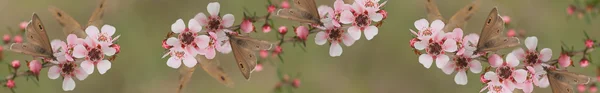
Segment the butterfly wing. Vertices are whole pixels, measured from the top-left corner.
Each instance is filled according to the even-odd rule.
[[[87,36],[84,31],[80,24],[73,18],[65,12],[62,10],[56,7],[49,7],[49,10],[55,18],[60,24],[63,28],[63,30],[64,34],[68,35],[70,34],[74,34],[78,36],[79,37],[85,37]]]
[[[574,92],[573,89],[568,83],[559,81],[556,77],[552,76],[548,76],[548,78],[550,85],[551,88],[553,93],[572,93]]]
[[[319,16],[316,4],[314,0],[293,0],[294,4],[296,8],[302,10],[302,11],[306,11],[313,16],[319,18]]]
[[[502,37],[504,29],[504,22],[503,20],[498,13],[498,12],[497,8],[493,8],[484,24],[477,46],[477,52],[492,51],[493,51],[504,48],[513,47],[519,45],[519,41],[518,38],[517,38],[511,37],[513,38],[506,37]]]
[[[297,21],[301,23],[319,24],[321,23],[318,15],[316,16],[315,16],[309,12],[300,10],[301,9],[279,9],[276,15],[279,17],[284,18],[290,20]]]
[[[258,50],[270,50],[273,46],[274,44],[267,41],[255,39],[247,36],[233,36],[231,37],[232,39],[230,40],[236,40],[235,43],[240,47],[251,50],[255,51]]]
[[[230,38],[231,47],[233,52],[237,63],[240,70],[246,79],[250,79],[250,75],[254,69],[257,63],[257,59],[255,55],[254,51],[251,50],[247,48],[242,47],[239,45],[237,44],[242,43],[244,43],[244,41],[238,40],[235,39],[237,38]]]
[[[345,2],[343,3],[349,4],[351,4],[356,1],[354,0],[343,0]]]
[[[103,16],[105,8],[106,0],[101,0],[100,3],[94,11],[87,24],[87,26],[92,26],[92,25],[97,27],[101,27],[103,24],[103,20],[101,20]]]
[[[443,30],[444,31],[448,32],[451,31],[456,28],[460,28],[464,27],[465,24],[479,8],[480,6],[480,0],[475,0],[470,4],[464,7],[460,10],[458,11],[451,17],[446,25]],[[428,9],[429,11],[429,8]]]
[[[426,0],[427,4],[426,2],[426,7],[428,14],[428,19],[431,20],[444,20],[440,12],[439,11],[438,7],[435,1],[436,0]]]
[[[572,93],[574,92],[572,87],[571,84],[588,84],[591,80],[591,78],[587,76],[580,74],[575,73],[566,71],[567,70],[549,70],[548,73],[548,77],[550,85],[552,89],[553,93]]]
[[[519,45],[520,43],[519,39],[515,37],[502,37],[486,42],[482,42],[484,47],[485,48],[477,49],[479,51],[495,51],[506,48],[514,47]]]
[[[32,18],[26,29],[26,35],[27,43],[17,44],[11,44],[10,49],[16,52],[42,57],[47,57],[54,58],[51,46],[47,36],[45,28],[41,21],[41,19],[34,13]]]
[[[24,54],[30,55],[38,57],[52,57],[52,55],[44,54],[47,50],[46,50],[41,47],[40,46],[29,43],[14,43],[10,45],[9,48],[11,51]]]
[[[231,81],[230,77],[226,74],[222,67],[219,65],[219,61],[212,59],[207,59],[206,57],[202,56],[197,56],[196,58],[200,65],[210,76],[214,78],[221,83],[229,87],[233,87],[234,84],[233,81]]]

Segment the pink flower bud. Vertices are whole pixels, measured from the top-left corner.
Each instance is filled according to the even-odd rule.
[[[263,70],[263,68],[262,64],[257,64],[255,68],[255,71],[259,72]]]
[[[121,53],[120,52],[120,45],[116,44],[112,44],[111,46],[110,44],[110,47],[115,49],[116,50],[115,54]]]
[[[269,53],[268,52],[267,50],[260,50],[260,57],[263,58],[267,58]]]
[[[513,29],[509,29],[507,33],[506,33],[508,37],[512,37],[516,36],[516,31]]]
[[[411,48],[414,48],[414,44],[420,40],[416,38],[414,38],[410,40],[410,44]]]
[[[511,22],[511,18],[508,16],[502,16],[502,18],[505,23],[505,24],[509,24]]]
[[[25,30],[29,22],[25,21],[21,22],[20,21],[19,26],[20,30]]]
[[[277,8],[273,5],[269,5],[267,8],[267,10],[269,13],[273,13],[276,9]]]
[[[264,33],[267,33],[271,31],[271,26],[268,24],[264,24],[262,28]]]
[[[302,40],[306,40],[308,36],[309,32],[308,30],[310,30],[306,27],[304,26],[300,26],[296,28],[295,32],[297,37]]]
[[[171,46],[166,43],[166,39],[162,41],[162,47],[166,49],[169,49],[173,47]]]
[[[14,80],[8,80],[6,83],[6,87],[10,89],[14,88],[15,86],[15,84]]]
[[[566,67],[570,66],[572,62],[570,58],[571,57],[566,54],[561,54],[559,57],[558,61],[560,66],[562,67]]]
[[[593,48],[594,42],[593,40],[589,39],[588,38],[585,42],[585,46],[588,48]]]
[[[282,51],[282,50],[281,46],[276,46],[273,52],[274,55],[280,54]]]
[[[287,27],[283,26],[281,26],[281,28],[280,26],[278,30],[281,35],[285,35],[287,32]]]
[[[18,69],[20,67],[20,63],[19,60],[15,60],[11,62],[11,66],[15,69]]]
[[[578,84],[577,86],[577,90],[581,93],[586,91],[586,87],[588,87],[583,84]]]
[[[589,64],[589,60],[588,60],[585,58],[583,58],[580,62],[580,66],[583,67],[587,67]]]
[[[574,14],[574,13],[576,9],[577,8],[573,5],[571,5],[567,8],[567,12],[569,16],[570,15]]]
[[[488,83],[490,81],[486,79],[485,80],[484,74],[481,74],[480,77],[480,81],[483,83]]]
[[[241,24],[241,30],[246,33],[249,33],[253,31],[254,29],[253,22],[252,24],[251,20],[244,19]]]
[[[8,34],[4,34],[6,35],[3,35],[3,42],[6,44],[10,42],[11,38],[12,37]]]
[[[593,85],[594,86],[590,86],[589,91],[591,93],[596,93],[598,91],[597,87]]]
[[[299,87],[301,82],[300,81],[299,79],[294,79],[292,84],[294,88],[298,88]]]
[[[28,63],[29,70],[35,74],[36,76],[39,75],[40,72],[42,68],[42,64],[38,61],[36,60],[32,60],[32,61]]]
[[[22,43],[23,40],[22,37],[23,36],[18,35],[14,36],[14,39],[13,39],[15,43]]]
[[[281,7],[286,9],[290,7],[289,2],[287,1],[282,1],[281,3]]]
[[[384,10],[380,10],[379,13],[383,15],[383,19],[386,19],[388,15],[386,11]]]

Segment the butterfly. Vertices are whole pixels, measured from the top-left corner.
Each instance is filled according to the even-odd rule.
[[[484,26],[481,32],[481,35],[477,44],[477,48],[475,51],[475,53],[491,51],[495,51],[500,49],[512,47],[517,46],[520,44],[519,39],[515,37],[507,37],[502,34],[504,30],[504,24],[505,24],[503,20],[499,14],[497,8],[493,8],[491,12],[489,14],[484,24]]]
[[[257,64],[257,60],[256,51],[261,50],[270,50],[273,46],[274,44],[270,42],[256,39],[252,38],[248,36],[244,36],[236,34],[226,34],[229,38],[229,42],[231,45],[232,50],[237,63],[240,70],[244,77],[248,80],[250,77],[250,75],[256,66]]]
[[[62,10],[56,7],[52,7],[51,5],[48,10],[52,13],[55,18],[60,24],[62,27],[63,25],[63,31],[65,35],[74,34],[78,36],[76,37],[86,37],[87,35],[84,31],[85,28],[84,28],[72,17]],[[89,19],[86,27],[89,26],[94,26],[99,27],[103,25],[103,21],[101,20],[103,16],[106,2],[106,0],[101,0],[100,3],[94,11]]]
[[[294,4],[294,6],[293,8],[285,9],[279,9],[276,14],[276,16],[283,18],[289,19],[290,20],[297,21],[301,23],[305,23],[322,25],[322,23],[320,20],[320,16],[319,16],[316,4],[314,0],[292,0]]]
[[[553,93],[574,93],[574,91],[571,85],[578,84],[587,84],[591,82],[592,80],[593,79],[587,76],[571,72],[569,72],[565,70],[560,70],[553,68],[545,68],[545,69],[547,72],[547,76]]]
[[[234,84],[233,81],[232,82],[229,76],[228,76],[220,65],[219,61],[214,59],[207,59],[206,57],[202,56],[197,56],[196,58],[200,65],[203,69],[205,71],[212,77],[214,78],[221,83],[229,87],[233,87]]]
[[[21,53],[34,56],[35,57],[39,57],[56,59],[53,55],[53,51],[49,40],[44,26],[40,19],[36,13],[34,13],[31,20],[28,25],[27,24],[25,35],[26,33],[26,38],[27,42],[23,43],[14,43],[10,44],[9,50],[19,53]]]
[[[456,28],[463,28],[466,23],[466,21],[470,19],[475,12],[476,11],[479,9],[480,5],[480,0],[476,0],[471,3],[472,4],[467,5],[460,10],[455,13],[447,22],[447,23],[443,29],[443,31],[447,31],[445,32],[451,31]],[[427,0],[426,8],[428,13],[428,19],[431,20],[444,20],[444,19],[439,11],[435,1],[433,0]]]

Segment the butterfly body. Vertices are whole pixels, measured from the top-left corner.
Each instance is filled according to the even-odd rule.
[[[63,26],[63,31],[65,35],[74,34],[81,38],[86,36],[88,35],[84,32],[85,28],[80,25],[75,19],[64,11],[56,7],[49,7],[49,9],[48,9],[59,23],[60,23],[61,26]],[[99,27],[103,25],[103,21],[101,20],[103,16],[104,12],[104,8],[106,3],[106,0],[101,0],[100,4],[95,10],[92,14],[92,15],[88,21],[88,24],[85,26],[94,26]]]

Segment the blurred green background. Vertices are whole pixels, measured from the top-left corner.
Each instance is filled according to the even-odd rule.
[[[483,87],[479,80],[479,74],[469,73],[469,84],[464,86],[458,85],[453,81],[454,75],[446,75],[440,69],[433,67],[429,69],[424,68],[418,61],[418,56],[414,54],[409,45],[411,34],[408,29],[415,29],[413,23],[417,20],[426,17],[425,0],[390,0],[385,8],[389,16],[379,33],[373,40],[369,41],[363,38],[350,47],[345,47],[342,56],[333,58],[328,55],[329,46],[319,46],[314,43],[314,35],[309,36],[306,52],[289,44],[283,45],[285,64],[277,64],[283,72],[291,74],[302,73],[300,88],[296,89],[295,93],[473,93],[478,92]],[[206,5],[213,1],[205,0],[108,0],[104,17],[104,23],[117,27],[117,34],[123,35],[118,42],[122,48],[118,58],[112,64],[112,69],[102,76],[96,72],[83,81],[76,81],[77,86],[72,93],[173,93],[177,87],[179,76],[178,70],[166,66],[166,59],[161,58],[165,51],[161,46],[161,42],[170,30],[170,25],[180,18],[187,21],[199,12],[206,13]],[[553,48],[553,59],[558,57],[561,42],[578,47],[583,47],[583,30],[588,31],[592,37],[598,37],[600,33],[599,19],[593,19],[591,24],[566,14],[566,8],[574,1],[568,0],[482,0],[481,8],[474,15],[464,29],[465,33],[480,33],[483,21],[493,7],[498,7],[501,14],[511,16],[512,20],[511,27],[524,30],[530,36],[537,36],[539,40],[539,48]],[[48,6],[55,6],[65,11],[81,23],[85,23],[98,3],[94,0],[0,0],[0,34],[10,34],[4,27],[18,29],[18,23],[30,20],[31,15],[34,11],[40,16],[48,31],[51,39],[65,39],[61,27],[48,11]],[[185,89],[184,93],[270,93],[278,80],[276,74],[276,66],[267,64],[264,71],[253,73],[251,80],[247,81],[243,78],[234,62],[233,54],[217,54],[218,59],[236,84],[234,88],[229,88],[219,83],[200,69],[196,69],[192,79]],[[237,25],[241,22],[243,9],[246,8],[259,14],[265,14],[267,1],[263,0],[218,0],[221,4],[221,14],[231,13],[235,15]],[[61,86],[63,80],[51,80],[47,78],[47,69],[43,69],[40,78],[40,86],[30,81],[26,81],[22,78],[17,80],[17,92],[22,93],[63,93]],[[444,17],[448,18],[465,5],[473,0],[437,0],[440,11]],[[32,58],[4,50],[4,62],[9,62],[13,60],[28,60]],[[253,34],[253,37],[274,41],[276,32]],[[571,71],[581,72],[587,75],[594,76],[594,66],[586,68],[570,68]],[[299,24],[277,18],[275,27],[285,24],[289,27]],[[332,5],[334,0],[316,0],[319,5]],[[0,66],[0,76],[6,75],[7,66]],[[550,92],[548,88],[544,89],[537,88],[533,91],[540,93]],[[11,91],[3,88],[0,93],[7,93]],[[576,65],[580,57],[574,57]],[[279,63],[278,59],[274,58],[271,60]],[[593,56],[597,61],[599,56]],[[256,26],[263,25],[257,22]]]

